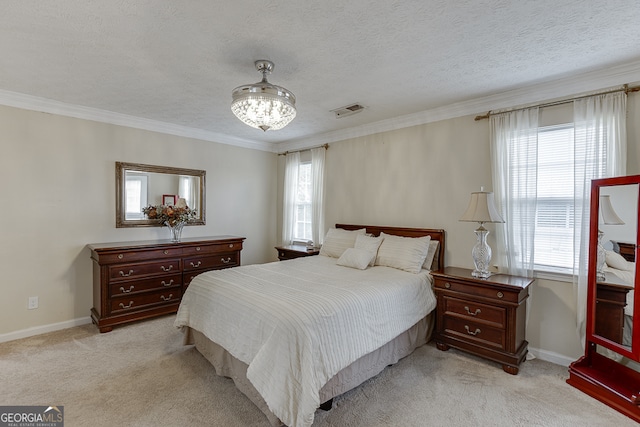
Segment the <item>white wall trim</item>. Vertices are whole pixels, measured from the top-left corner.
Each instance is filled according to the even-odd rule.
[[[91,323],[91,318],[87,316],[87,317],[78,318],[67,321],[51,324],[33,327],[0,335],[0,343],[6,342],[29,337],[60,330]]]
[[[574,358],[568,356],[556,353],[551,351],[543,350],[536,348],[529,347],[528,350],[530,353],[538,359],[556,364],[567,367],[572,363],[578,359]]]
[[[640,61],[635,61],[627,64],[544,82],[484,97],[474,99],[399,117],[360,126],[309,137],[280,142],[275,144],[275,152],[282,153],[286,151],[303,149],[339,141],[428,123],[470,115],[483,114],[491,110],[495,110],[520,107],[529,104],[538,103],[575,96],[588,92],[600,90],[625,84],[637,84],[640,80]]]
[[[0,105],[4,105],[34,111],[42,112],[122,126],[190,138],[236,146],[246,148],[272,152],[274,147],[271,143],[244,139],[209,131],[143,118],[128,115],[100,109],[71,104],[39,97],[8,91],[0,90]]]
[[[634,84],[640,81],[640,61],[633,62],[577,75],[573,75],[550,81],[543,81],[520,88],[424,111],[354,127],[326,133],[274,143],[240,138],[209,131],[82,106],[52,100],[14,92],[0,90],[0,104],[24,109],[49,113],[174,135],[264,151],[282,153],[286,151],[304,149],[325,144],[438,121],[477,114],[483,114],[490,110],[499,110],[574,96],[588,92],[626,84]]]

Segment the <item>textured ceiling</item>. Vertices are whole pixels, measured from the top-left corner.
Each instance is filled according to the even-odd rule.
[[[337,134],[410,115],[480,99],[488,99],[502,93],[627,65],[640,81],[640,9],[637,0],[519,0],[385,0],[355,1],[245,0],[223,1],[199,0],[104,0],[3,1],[0,19],[0,104],[18,93],[96,111],[111,112],[181,128],[231,141],[283,146],[291,142]],[[289,88],[297,97],[298,117],[283,130],[264,133],[240,123],[230,111],[232,88],[261,80],[252,62],[266,58],[276,63],[269,82]],[[330,110],[357,102],[367,107],[363,112],[337,120]]]

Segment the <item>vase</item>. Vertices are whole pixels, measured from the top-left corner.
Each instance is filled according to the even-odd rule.
[[[180,242],[181,240],[181,236],[182,230],[184,226],[187,223],[183,222],[179,222],[172,225],[168,222],[165,222],[165,224],[168,228],[170,231],[171,242]]]

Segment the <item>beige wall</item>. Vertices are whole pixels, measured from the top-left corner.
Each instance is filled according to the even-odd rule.
[[[475,243],[474,224],[457,221],[467,207],[471,191],[478,191],[481,185],[492,191],[488,120],[474,121],[473,115],[374,135],[346,140],[331,144],[326,157],[326,227],[339,222],[356,224],[440,228],[446,229],[446,265],[473,268],[471,249]],[[527,336],[532,354],[557,363],[567,364],[583,354],[576,328],[576,308],[573,285],[566,282],[538,279],[531,290]],[[640,173],[638,133],[640,129],[640,95],[629,95],[629,135],[628,174]],[[284,161],[281,156],[278,162],[279,206],[281,205]],[[493,224],[484,224],[491,232],[495,231]],[[495,241],[490,234],[489,244],[495,247]],[[559,113],[567,113],[561,109],[555,109]],[[550,109],[545,114],[552,114],[554,109]],[[553,116],[544,119],[553,122]]]
[[[276,211],[276,154],[90,121],[0,106],[0,180],[2,187],[0,260],[2,264],[2,297],[0,301],[0,341],[14,338],[30,328],[38,330],[57,324],[69,325],[87,320],[92,303],[92,266],[86,244],[95,243],[169,238],[165,227],[115,229],[115,162],[119,161],[206,170],[206,225],[185,227],[183,237],[229,234],[247,237],[241,259],[243,264],[260,263],[274,259]],[[30,296],[39,296],[39,309],[27,310],[27,301]]]

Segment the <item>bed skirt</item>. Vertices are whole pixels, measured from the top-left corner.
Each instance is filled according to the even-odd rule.
[[[336,374],[320,391],[320,401],[325,402],[354,388],[380,373],[387,366],[395,363],[412,353],[415,349],[429,341],[433,330],[435,316],[433,311],[409,329],[377,350],[363,356]],[[223,348],[210,340],[202,332],[186,327],[185,336],[185,344],[195,344],[196,349],[214,366],[217,375],[231,378],[239,390],[244,394],[262,411],[273,426],[281,426],[282,422],[269,409],[265,401],[246,377],[248,365],[234,357]]]

